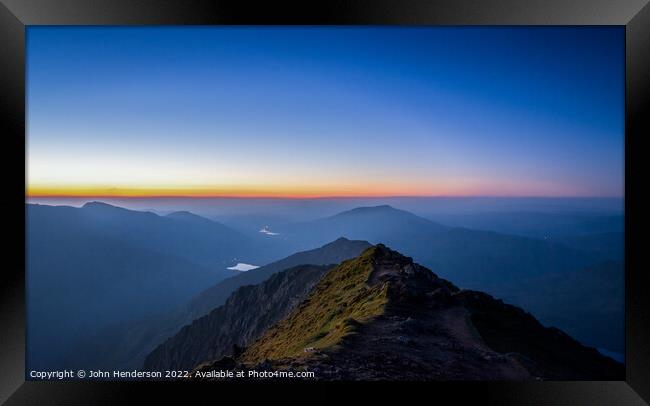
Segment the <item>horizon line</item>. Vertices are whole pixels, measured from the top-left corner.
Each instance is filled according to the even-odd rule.
[[[552,199],[624,199],[626,196],[600,195],[143,195],[75,195],[25,194],[26,199],[266,199],[289,200],[308,200],[331,199],[385,199],[408,198],[489,198]]]

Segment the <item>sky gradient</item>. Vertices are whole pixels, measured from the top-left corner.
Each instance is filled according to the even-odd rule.
[[[431,28],[369,27],[365,28],[145,27],[27,27],[27,196],[266,196],[289,197],[368,196],[624,196],[624,32],[622,27],[582,28]]]

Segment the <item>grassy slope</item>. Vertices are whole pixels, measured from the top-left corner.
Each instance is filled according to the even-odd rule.
[[[334,346],[346,335],[353,333],[356,322],[363,322],[383,313],[387,301],[385,285],[378,285],[371,288],[365,283],[373,270],[372,258],[377,248],[373,247],[368,249],[357,258],[344,262],[326,275],[317,285],[307,299],[286,318],[271,329],[259,340],[247,349],[241,359],[247,362],[260,362],[266,359],[278,359],[305,355],[304,349],[308,347],[322,349]]]

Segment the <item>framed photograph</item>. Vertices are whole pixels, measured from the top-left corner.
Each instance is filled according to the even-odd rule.
[[[650,11],[647,1],[408,1],[320,1],[305,3],[211,1],[3,0],[0,9],[2,108],[4,134],[6,262],[2,272],[0,401],[10,405],[136,403],[135,394],[170,401],[222,401],[228,395],[246,401],[340,399],[343,391],[382,398],[412,393],[423,398],[476,404],[643,405],[650,400],[650,346],[647,262],[642,250],[646,161],[641,139],[648,134]]]

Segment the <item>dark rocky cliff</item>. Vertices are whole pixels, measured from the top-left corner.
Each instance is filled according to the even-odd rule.
[[[223,305],[181,329],[178,333],[160,345],[146,357],[143,370],[189,370],[205,359],[213,359],[235,353],[238,347],[244,347],[256,339],[269,327],[287,315],[296,305],[302,301],[314,285],[332,266],[301,265],[273,275],[261,284],[241,287],[234,292]]]

